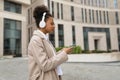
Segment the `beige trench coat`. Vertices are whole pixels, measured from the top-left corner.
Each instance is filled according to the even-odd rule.
[[[59,76],[57,75],[56,68],[58,66],[67,60],[68,58],[67,54],[63,51],[60,51],[55,57],[53,54],[53,49],[51,49],[50,45],[52,44],[48,41],[44,39],[43,35],[42,35],[38,32],[36,31],[34,32],[29,44],[28,49],[29,65],[29,80],[60,80]]]

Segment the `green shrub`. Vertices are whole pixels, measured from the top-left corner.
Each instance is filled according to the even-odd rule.
[[[61,50],[63,47],[59,47],[55,48],[56,50],[57,51]]]
[[[76,54],[82,53],[82,50],[80,46],[76,46],[73,48],[73,52],[71,53]]]
[[[73,47],[72,55],[73,54],[77,54],[82,53],[82,50],[80,46],[77,46]],[[63,48],[67,48],[69,46],[64,46],[66,47],[59,47],[55,48],[57,52],[58,51],[61,50]]]

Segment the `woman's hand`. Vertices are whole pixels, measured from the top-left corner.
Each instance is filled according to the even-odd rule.
[[[67,47],[69,48],[63,48],[62,50],[66,52],[68,54],[70,54],[72,52],[73,48],[71,47]]]

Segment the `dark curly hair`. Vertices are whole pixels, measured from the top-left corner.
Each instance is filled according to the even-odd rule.
[[[43,5],[39,5],[41,6],[38,6],[34,9],[33,14],[33,16],[35,20],[37,27],[38,28],[39,28],[39,24],[42,19],[43,13],[46,12],[45,18],[45,22],[49,17],[53,17],[52,16],[49,11],[47,7],[48,6]]]

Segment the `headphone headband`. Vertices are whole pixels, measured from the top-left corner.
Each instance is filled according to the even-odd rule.
[[[39,27],[44,28],[46,24],[45,22],[45,18],[46,12],[44,12],[42,18],[42,19],[39,24]]]

